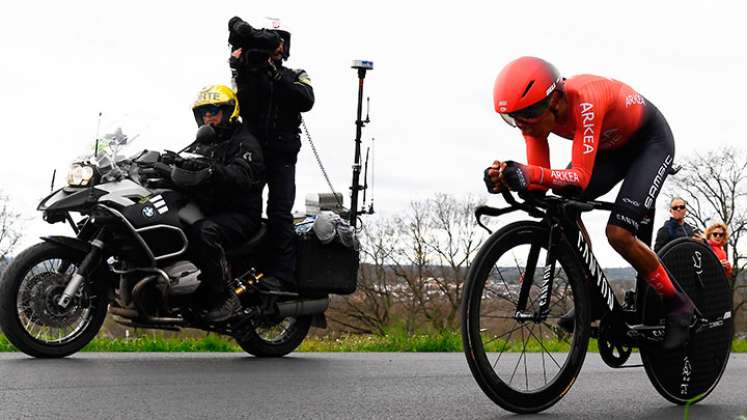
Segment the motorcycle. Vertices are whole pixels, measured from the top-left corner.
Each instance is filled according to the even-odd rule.
[[[258,233],[247,242],[226,251],[231,271],[231,287],[242,303],[242,313],[222,323],[209,323],[202,318],[195,307],[194,293],[199,285],[199,270],[189,258],[186,230],[204,216],[189,194],[168,183],[171,167],[160,161],[161,152],[145,150],[126,159],[117,152],[129,140],[121,133],[110,138],[107,156],[78,162],[69,172],[68,185],[53,192],[37,206],[48,223],[68,222],[76,236],[45,236],[40,243],[21,252],[6,269],[0,282],[0,327],[9,341],[26,354],[41,358],[65,357],[80,350],[97,335],[108,312],[120,324],[131,327],[177,331],[183,328],[194,328],[232,336],[245,352],[260,357],[281,357],[295,350],[305,338],[311,326],[326,328],[325,314],[331,293],[346,294],[354,292],[357,285],[358,250],[339,241],[323,245],[311,232],[298,236],[295,287],[290,290],[266,290],[256,287],[262,276],[257,268],[261,263],[260,250],[266,235],[264,224]],[[360,85],[352,203],[348,216],[354,228],[359,213],[356,209],[360,160],[360,143],[362,79],[366,73],[359,70]],[[216,134],[208,125],[198,129],[196,141],[201,142]],[[70,213],[78,213],[83,217],[76,222]]]

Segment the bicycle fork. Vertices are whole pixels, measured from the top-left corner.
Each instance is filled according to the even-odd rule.
[[[518,321],[528,321],[541,322],[545,320],[549,314],[550,310],[550,305],[555,269],[557,261],[553,251],[556,244],[559,236],[559,226],[553,223],[550,227],[549,242],[547,248],[547,252],[538,301],[537,309],[532,312],[526,311],[526,307],[529,300],[529,293],[534,281],[534,276],[541,247],[539,244],[532,244],[524,274],[515,316]]]

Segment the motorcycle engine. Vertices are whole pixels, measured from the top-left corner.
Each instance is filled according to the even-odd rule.
[[[201,271],[192,263],[189,261],[183,260],[175,263],[165,268],[164,270],[170,279],[169,295],[187,295],[193,293],[200,283],[200,282],[197,278]]]

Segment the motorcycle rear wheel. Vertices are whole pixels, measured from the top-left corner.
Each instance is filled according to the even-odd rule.
[[[255,322],[242,337],[236,337],[236,342],[244,351],[257,357],[282,357],[294,351],[304,340],[311,326],[312,316],[302,316],[298,317],[288,317],[276,323],[270,323],[264,324]]]

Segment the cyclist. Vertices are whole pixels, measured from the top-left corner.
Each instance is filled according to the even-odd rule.
[[[662,296],[666,308],[668,325],[663,346],[669,349],[680,347],[687,339],[694,307],[687,295],[676,288],[654,252],[636,237],[639,226],[653,208],[674,157],[674,139],[665,118],[651,102],[622,82],[593,75],[580,75],[565,79],[553,65],[539,58],[522,56],[506,65],[497,77],[493,91],[495,109],[507,123],[520,129],[526,142],[528,164],[511,161],[496,161],[485,170],[484,179],[490,193],[499,193],[504,188],[520,192],[552,188],[557,193],[590,200],[609,192],[618,182],[623,181],[606,228],[606,235],[611,246],[641,274],[655,291]],[[548,140],[550,132],[572,141],[572,162],[566,169],[551,169]],[[562,322],[574,319],[566,315],[558,324],[568,329]]]

